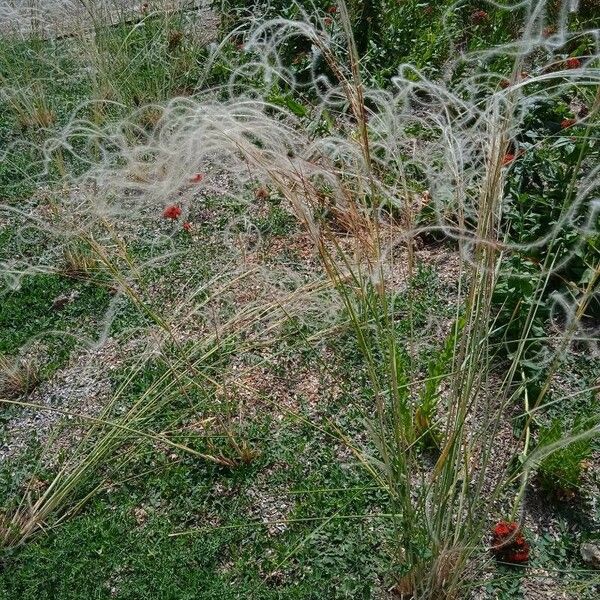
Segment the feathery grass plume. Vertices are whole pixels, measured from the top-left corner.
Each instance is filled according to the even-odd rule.
[[[555,253],[560,230],[570,226],[579,234],[577,244],[585,244],[587,234],[596,227],[593,197],[597,183],[597,168],[582,168],[581,159],[566,184],[563,206],[555,223],[525,245],[506,239],[504,184],[509,151],[514,147],[513,157],[532,146],[520,137],[524,124],[535,104],[555,101],[568,90],[578,90],[593,106],[586,124],[588,133],[596,125],[597,110],[593,95],[598,85],[597,48],[574,66],[552,55],[569,46],[569,39],[585,34],[569,32],[563,19],[551,44],[540,34],[545,14],[543,3],[536,3],[525,16],[522,38],[513,43],[461,57],[445,82],[430,81],[407,64],[394,80],[394,91],[364,90],[356,68],[339,62],[335,55],[336,40],[309,20],[299,24],[281,19],[258,26],[247,35],[244,46],[260,60],[233,73],[229,82],[232,95],[241,87],[235,83],[249,72],[263,73],[270,83],[280,68],[277,50],[294,35],[304,35],[313,43],[313,56],[324,57],[334,76],[318,78],[321,111],[350,107],[358,129],[346,122],[320,139],[307,141],[319,165],[331,165],[333,171],[325,176],[335,207],[351,214],[367,215],[367,236],[354,235],[368,269],[354,256],[332,254],[323,240],[332,232],[311,219],[305,205],[318,195],[306,170],[285,189],[287,176],[271,166],[267,174],[289,199],[314,236],[327,271],[341,289],[351,311],[351,297],[341,284],[349,273],[366,305],[367,316],[386,313],[385,299],[381,305],[368,289],[371,284],[384,298],[386,261],[389,256],[379,237],[373,249],[373,230],[381,235],[381,205],[401,208],[414,191],[405,185],[407,166],[417,172],[431,195],[435,220],[417,231],[437,230],[457,241],[470,283],[465,295],[465,330],[455,346],[444,444],[427,491],[431,500],[413,507],[407,482],[411,473],[418,472],[418,459],[410,453],[414,442],[413,417],[409,400],[397,387],[407,380],[387,324],[378,345],[388,349],[390,378],[382,385],[374,362],[371,371],[375,389],[393,398],[390,430],[385,425],[386,406],[380,403],[379,444],[389,488],[403,501],[401,532],[411,587],[425,590],[456,583],[483,526],[474,516],[479,502],[485,507],[486,466],[497,429],[507,417],[515,397],[515,376],[535,311],[536,301],[521,333],[521,342],[501,387],[491,399],[487,375],[493,354],[487,343],[493,313],[492,296],[502,258],[512,252],[526,252],[545,245],[549,256],[536,276],[535,296],[540,300],[549,281],[574,255]],[[430,567],[419,563],[413,522],[429,523],[434,556],[453,556],[450,582],[422,581]],[[581,316],[596,291],[598,260],[591,254],[591,284],[584,287],[575,312]],[[513,61],[512,84],[496,88],[500,75],[490,68],[500,57]],[[264,150],[273,166],[272,149],[261,139],[258,150],[246,151],[254,169],[261,167],[256,155]],[[373,350],[357,315],[357,334],[368,360],[372,360]],[[466,430],[467,418],[482,411],[485,419],[475,431]],[[294,75],[284,66],[279,76],[287,85],[296,86]],[[465,457],[480,455],[484,467],[473,470]],[[548,358],[551,374],[563,358],[560,351]],[[524,63],[531,60],[536,72],[520,80]],[[289,169],[294,176],[300,169],[300,155],[296,152]],[[364,134],[365,103],[369,106],[368,138]],[[399,230],[395,239],[409,239],[416,232]],[[535,400],[536,407],[543,403],[548,383]],[[421,132],[411,149],[409,130]],[[544,57],[536,64],[528,57],[536,52]],[[294,192],[300,186],[305,197],[299,201]],[[379,179],[379,173],[385,173],[393,185]],[[502,483],[503,487],[511,480],[508,472]],[[455,71],[462,71],[461,77],[453,81]],[[565,332],[565,340],[572,338],[572,330]]]
[[[439,79],[429,78],[423,69],[404,63],[385,86],[367,87],[347,5],[340,1],[333,26],[330,16],[298,7],[298,19],[252,20],[234,35],[243,35],[245,59],[229,63],[227,84],[189,97],[161,98],[164,89],[125,118],[112,123],[77,113],[43,145],[47,174],[57,154],[78,168],[62,178],[68,193],[57,194],[48,232],[65,244],[73,233],[88,241],[122,294],[150,319],[159,356],[176,349],[163,376],[140,393],[126,411],[116,418],[112,411],[144,362],[135,365],[72,457],[33,507],[18,503],[5,536],[6,545],[17,545],[41,529],[46,521],[67,519],[101,485],[97,470],[125,447],[135,448],[152,439],[216,464],[231,465],[236,459],[175,442],[153,421],[174,405],[181,373],[193,387],[226,385],[209,362],[222,351],[227,356],[274,343],[283,321],[291,316],[323,323],[323,331],[338,323],[340,308],[353,329],[370,385],[372,406],[364,412],[368,441],[354,440],[333,421],[329,424],[379,486],[387,490],[396,549],[393,576],[398,593],[417,598],[459,598],[487,566],[486,535],[498,504],[518,522],[531,475],[548,454],[596,432],[597,427],[531,452],[531,418],[543,409],[551,384],[598,290],[600,260],[587,246],[597,231],[598,166],[590,161],[598,122],[600,73],[597,30],[573,31],[566,9],[559,11],[554,34],[544,35],[555,2],[488,3],[522,21],[515,41],[453,56]],[[174,306],[156,307],[140,275],[174,256],[172,224],[198,212],[208,196],[237,204],[239,213],[223,229],[212,279],[188,290]],[[418,266],[417,239],[442,235],[460,255],[455,308],[428,373],[420,362],[420,336],[426,334],[410,301],[404,312],[410,335],[405,348],[398,336],[399,291],[412,295]],[[246,219],[256,201],[248,191],[264,185],[283,198],[311,241],[324,271],[309,279],[287,267],[248,269],[248,258],[260,245],[260,235]],[[515,237],[511,228],[527,207],[506,192],[512,178],[537,150],[555,152],[571,143],[574,157],[555,195],[558,209],[548,225]],[[554,289],[567,314],[554,346],[545,352],[543,381],[533,398],[529,394],[524,366],[537,312],[570,260],[584,250],[588,277],[568,298],[560,288]],[[535,261],[531,297],[508,358],[502,357],[491,336],[501,325],[493,294],[511,257],[529,258],[542,248],[545,255]],[[575,96],[588,107],[577,141],[539,121],[538,107],[561,103],[563,96]],[[286,44],[300,37],[307,42],[310,78],[300,78],[284,58]],[[513,418],[515,403],[524,401],[522,438],[497,452],[497,436]],[[147,237],[152,232],[152,259],[136,262],[126,247]],[[262,290],[255,300],[239,308],[238,285],[251,277]],[[180,342],[187,325],[200,325],[202,334],[189,346]],[[44,229],[46,217],[13,208],[9,211]],[[224,55],[226,42],[211,49],[205,75]],[[249,456],[243,441],[233,440],[232,446],[242,460]],[[28,269],[47,261],[32,257]],[[427,454],[421,442],[434,439]],[[569,229],[573,244],[561,235]],[[154,118],[141,119],[151,108]],[[306,342],[318,343],[318,333]]]

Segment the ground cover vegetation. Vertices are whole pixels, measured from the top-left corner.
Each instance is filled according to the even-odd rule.
[[[303,1],[103,2],[0,2],[0,598],[251,598],[595,598],[599,590],[599,484],[600,152],[600,4],[596,1]]]

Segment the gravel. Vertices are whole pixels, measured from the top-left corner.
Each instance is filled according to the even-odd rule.
[[[81,437],[82,430],[75,415],[94,416],[99,414],[110,397],[111,391],[110,372],[119,366],[122,361],[118,344],[112,339],[108,339],[101,346],[83,351],[72,359],[66,367],[58,372],[49,380],[42,383],[23,401],[39,406],[41,408],[21,409],[5,423],[0,446],[0,463],[8,459],[15,458],[26,450],[35,441],[41,445],[51,444],[51,450],[44,453],[47,460],[51,463],[59,450],[71,445]],[[65,433],[59,437],[54,435],[60,429],[60,425],[69,425]],[[66,416],[64,412],[73,413]]]

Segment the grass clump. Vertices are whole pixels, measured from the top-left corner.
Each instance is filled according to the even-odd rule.
[[[39,367],[34,358],[16,359],[8,356],[0,355],[0,396],[10,399],[14,399],[26,395],[36,387],[39,381]]]

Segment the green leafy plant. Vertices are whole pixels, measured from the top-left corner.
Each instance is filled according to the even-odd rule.
[[[589,429],[595,425],[593,421],[582,419],[575,423],[572,431],[566,432],[563,424],[559,418],[555,418],[549,425],[540,429],[538,436],[538,448],[543,449],[558,444],[563,440],[568,440],[564,445],[558,447],[540,462],[537,472],[538,479],[543,488],[557,497],[568,498],[579,489],[584,468],[584,463],[592,455],[592,440],[588,438],[568,443],[569,438]]]
[[[440,387],[444,379],[451,376],[448,372],[452,365],[461,332],[464,326],[464,319],[459,318],[452,326],[449,334],[443,346],[429,363],[427,377],[419,396],[419,403],[415,413],[415,420],[416,434],[425,446],[439,448],[441,438],[438,425],[434,421],[439,401]]]
[[[593,290],[597,288],[596,272],[600,261],[599,243],[600,215],[593,208],[593,194],[577,191],[587,186],[591,166],[600,156],[600,144],[589,134],[597,121],[598,103],[586,93],[578,100],[575,88],[566,88],[563,96],[573,102],[579,101],[584,108],[579,109],[586,119],[582,122],[569,118],[570,111],[567,102],[553,102],[537,98],[523,116],[523,128],[515,142],[518,146],[507,160],[508,172],[504,192],[506,198],[503,217],[507,241],[515,246],[502,264],[494,294],[495,313],[493,340],[498,344],[499,356],[519,356],[520,368],[526,376],[530,396],[536,396],[548,362],[544,348],[553,307],[553,297],[563,298],[571,304],[591,282],[590,297],[585,309],[589,314],[598,309]]]
[[[425,1],[407,0],[400,2],[396,0],[350,0],[345,3],[349,17],[349,23],[361,60],[360,67],[365,81],[373,85],[388,86],[402,64],[409,63],[429,75],[438,74],[456,46],[472,49],[486,48],[509,40],[511,28],[518,18],[518,11],[503,11],[492,5],[486,5],[488,17],[485,24],[478,24],[472,16],[482,2],[458,3],[454,0]],[[292,19],[306,19],[315,23],[319,21],[328,33],[339,33],[342,29],[338,0],[302,0],[291,2],[284,0],[213,0],[213,6],[227,16],[222,23],[224,31],[242,35],[244,20],[258,16],[266,20],[279,18]],[[279,55],[302,79],[311,75],[307,59],[310,50],[302,36],[292,36]],[[321,60],[318,69],[331,75],[326,60]]]

